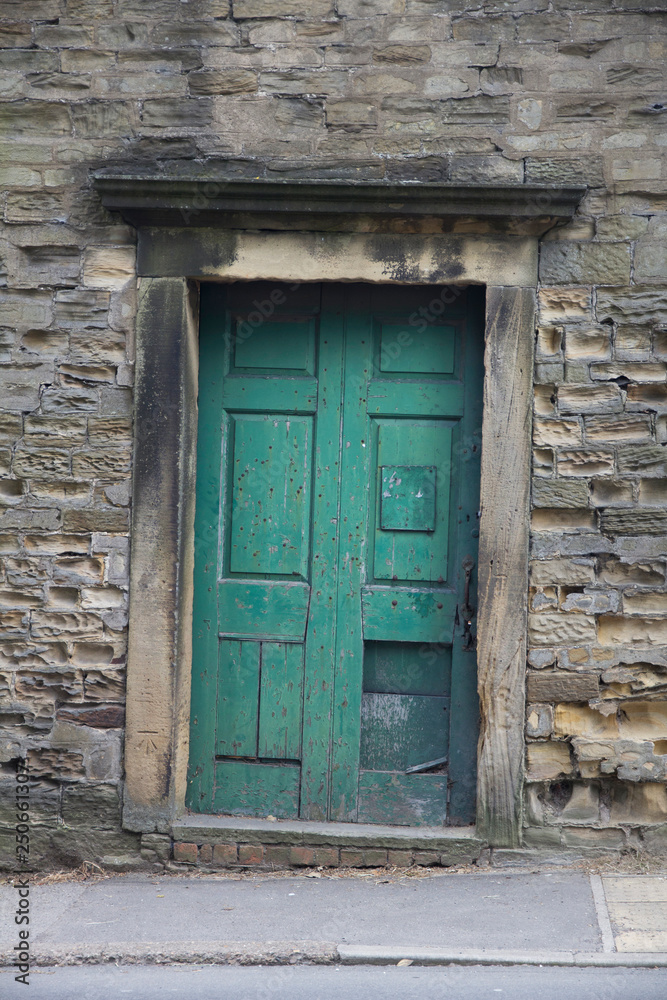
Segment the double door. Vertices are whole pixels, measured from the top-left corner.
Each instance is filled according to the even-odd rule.
[[[431,826],[474,821],[477,715],[474,627],[481,421],[483,299],[477,290],[360,285],[238,283],[202,286],[191,743],[188,806],[198,811],[247,816]]]

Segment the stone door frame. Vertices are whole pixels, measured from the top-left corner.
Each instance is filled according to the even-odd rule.
[[[486,312],[478,586],[477,649],[480,731],[478,749],[477,834],[493,847],[512,847],[520,843],[524,752],[524,692],[529,536],[533,363],[539,235],[570,218],[583,192],[581,188],[555,189],[523,186],[463,188],[453,185],[358,183],[261,182],[112,175],[98,174],[95,182],[106,208],[117,210],[138,229],[139,304],[136,329],[135,422],[123,826],[131,831],[167,833],[183,814],[190,731],[190,707],[198,361],[198,283],[205,280],[362,281],[439,286],[485,284]]]

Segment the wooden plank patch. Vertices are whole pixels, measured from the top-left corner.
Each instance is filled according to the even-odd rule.
[[[408,768],[447,756],[449,728],[448,699],[442,697],[377,693],[366,693],[362,695],[361,714],[361,739],[360,766],[364,769],[382,771],[393,770],[404,771]]]
[[[423,643],[451,643],[454,629],[454,617],[457,603],[456,596],[450,592],[418,589],[376,587],[362,590],[363,624],[364,638]]]
[[[243,412],[302,413],[315,413],[317,406],[317,380],[313,378],[271,378],[267,376],[245,376],[229,376],[225,381],[223,392],[223,406],[230,411]]]
[[[245,637],[303,642],[305,634],[310,590],[308,584],[283,581],[246,581],[226,580],[219,583],[219,609],[220,635],[228,637]]]
[[[241,761],[216,761],[215,772],[214,810],[229,815],[263,817],[271,815],[279,819],[289,819],[298,817],[300,776],[300,766],[293,764],[275,764]]]
[[[447,791],[447,774],[421,774],[407,775],[391,772],[360,771],[358,821],[362,823],[374,823],[404,826],[442,826],[445,822]]]
[[[462,417],[464,410],[464,386],[460,383],[425,382],[372,379],[368,387],[368,414],[374,416],[391,416],[395,415],[419,417],[426,416],[455,418]]]

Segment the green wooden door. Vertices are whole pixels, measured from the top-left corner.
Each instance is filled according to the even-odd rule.
[[[409,825],[463,824],[474,821],[477,718],[474,618],[463,606],[467,577],[470,609],[475,605],[481,419],[483,299],[479,291],[358,285],[239,284],[202,286],[191,744],[188,804],[193,810],[237,815]]]

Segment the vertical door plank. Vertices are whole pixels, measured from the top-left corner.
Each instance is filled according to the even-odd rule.
[[[258,732],[260,662],[260,642],[251,641],[221,640],[219,655],[219,683],[217,725],[217,753],[226,756],[257,756]]]
[[[303,649],[302,644],[263,642],[261,652],[261,669],[258,756],[282,759],[300,759],[303,703]]]
[[[191,703],[190,756],[186,802],[189,807],[198,811],[211,811],[213,801],[215,730],[218,689],[218,642],[217,581],[220,574],[218,541],[220,520],[222,396],[225,362],[225,341],[229,335],[224,304],[224,290],[215,285],[204,285],[201,290],[197,460],[193,616],[193,649]]]
[[[336,638],[335,596],[338,567],[337,555],[340,506],[340,448],[343,338],[341,316],[326,312],[320,317],[318,407],[313,478],[311,596],[306,638],[302,762],[301,817],[306,820],[323,821],[327,820],[331,731],[332,667]]]
[[[463,344],[464,412],[453,451],[455,462],[452,472],[453,486],[459,495],[453,513],[451,532],[451,548],[456,554],[456,565],[452,567],[452,577],[456,580],[459,605],[463,605],[464,581],[463,560],[470,555],[475,565],[471,578],[470,595],[472,607],[477,608],[477,564],[478,556],[480,457],[482,434],[482,410],[484,301],[482,296],[469,293]],[[452,825],[466,825],[475,823],[476,807],[477,745],[479,730],[479,712],[477,692],[477,660],[475,648],[464,649],[464,624],[461,620],[453,636],[450,725],[450,755],[449,768],[450,788],[448,822]],[[477,629],[478,613],[472,623],[472,633]]]
[[[370,494],[369,483],[370,448],[367,408],[367,386],[372,373],[372,323],[369,292],[361,285],[353,289],[330,288],[322,303],[343,310],[346,317],[343,429],[341,447],[342,502],[338,552],[339,574],[337,586],[336,615],[338,620],[336,654],[334,669],[334,694],[330,817],[335,821],[356,821],[363,666],[363,639],[361,593],[367,556],[367,508]]]

